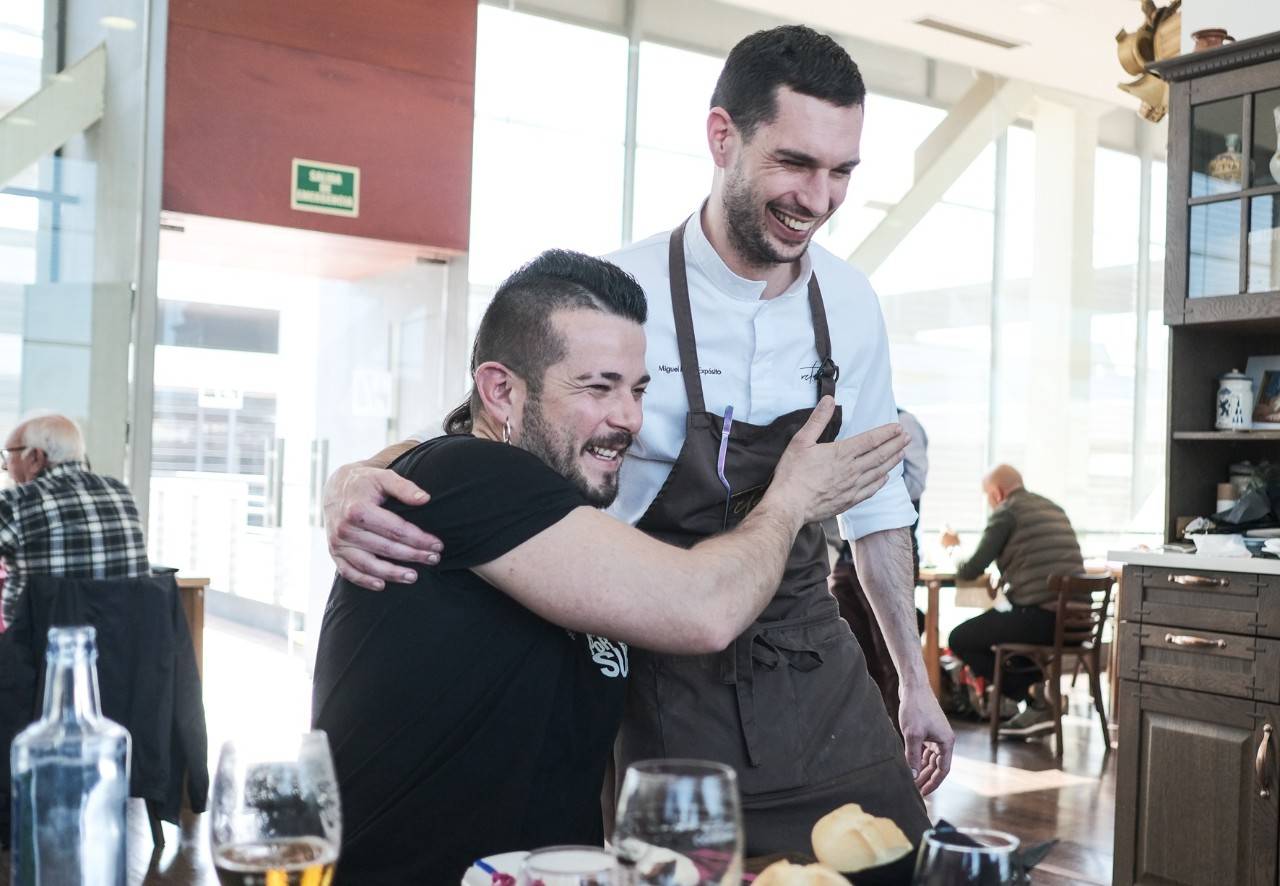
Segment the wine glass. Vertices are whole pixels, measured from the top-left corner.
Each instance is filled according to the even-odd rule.
[[[555,846],[536,850],[530,853],[523,862],[517,886],[617,886],[620,882],[617,872],[617,861],[612,852],[600,847],[576,846]]]
[[[731,767],[707,761],[673,760],[638,761],[626,770],[618,803],[614,841],[620,867],[630,872],[633,883],[667,886],[697,886],[701,884],[740,884],[744,842],[736,774]]]
[[[922,838],[912,886],[1015,886],[1023,881],[1014,855],[1020,843],[1017,838],[1005,832],[974,828],[952,829],[926,831]]]
[[[325,732],[316,731],[277,740],[227,741],[221,751],[211,796],[211,841],[215,869],[221,886],[249,886],[266,882],[283,886],[330,882],[341,842],[341,810],[332,757]]]

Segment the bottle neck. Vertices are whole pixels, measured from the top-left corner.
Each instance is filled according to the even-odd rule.
[[[51,721],[80,721],[101,719],[99,691],[94,660],[86,655],[77,655],[73,657],[62,656],[50,659],[47,664],[42,720]]]

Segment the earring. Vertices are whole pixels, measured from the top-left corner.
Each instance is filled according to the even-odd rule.
[[[504,421],[503,432],[503,442],[506,444],[510,444],[511,440],[511,427],[510,420],[509,418]]]

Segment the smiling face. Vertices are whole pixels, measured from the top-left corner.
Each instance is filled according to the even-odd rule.
[[[775,119],[758,127],[749,140],[735,139],[734,150],[724,169],[719,188],[729,243],[745,266],[758,269],[793,262],[802,256],[813,235],[844,201],[852,169],[857,165],[863,120],[862,105],[843,107],[784,88],[777,89]]]
[[[617,495],[619,467],[642,422],[641,398],[650,379],[644,365],[645,339],[641,324],[603,311],[577,309],[557,311],[550,321],[565,343],[565,358],[547,368],[538,394],[528,396],[518,421],[513,420],[512,442],[537,456],[580,489],[594,507],[607,507]]]

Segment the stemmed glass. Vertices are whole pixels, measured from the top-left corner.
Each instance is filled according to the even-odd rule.
[[[1020,843],[1017,838],[1005,832],[973,828],[926,831],[921,842],[912,886],[1016,886],[1024,881],[1015,856]]]
[[[574,846],[556,846],[533,851],[524,859],[517,886],[619,886],[620,880],[617,874],[617,861],[612,853],[600,847]]]
[[[282,886],[326,886],[331,880],[341,844],[341,809],[332,758],[325,732],[316,731],[278,741],[229,741],[222,747],[211,796],[211,842],[215,868],[221,886],[254,886],[265,883]]]
[[[614,841],[620,867],[630,872],[633,883],[667,886],[696,886],[700,884],[737,884],[741,882],[744,840],[736,775],[731,767],[711,762],[692,760],[655,760],[636,762],[626,770],[618,803]]]

